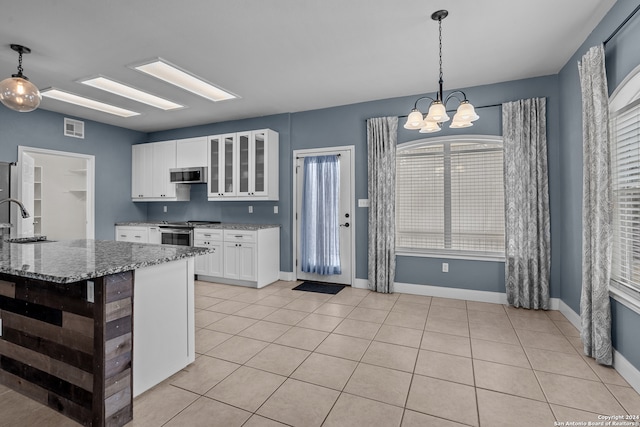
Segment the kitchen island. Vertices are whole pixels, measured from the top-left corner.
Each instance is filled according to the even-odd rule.
[[[0,383],[48,406],[84,425],[101,426],[122,426],[132,419],[132,402],[134,397],[191,363],[195,357],[194,339],[195,335],[193,294],[194,256],[209,253],[207,248],[86,240],[54,242],[16,243],[1,242],[0,247]]]

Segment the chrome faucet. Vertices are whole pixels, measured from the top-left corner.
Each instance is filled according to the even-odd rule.
[[[12,202],[16,203],[19,207],[21,212],[22,218],[29,218],[30,216],[29,212],[27,210],[24,206],[19,200],[12,198],[5,198],[7,199],[0,200],[0,204],[7,202]]]

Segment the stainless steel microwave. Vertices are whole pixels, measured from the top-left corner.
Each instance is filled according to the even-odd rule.
[[[198,183],[207,183],[207,167],[193,167],[191,168],[173,168],[169,170],[170,174],[170,183],[185,183],[189,184]]]

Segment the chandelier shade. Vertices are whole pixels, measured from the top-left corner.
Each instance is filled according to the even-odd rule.
[[[444,10],[435,11],[431,16],[432,19],[438,21],[439,27],[439,90],[436,94],[436,99],[424,96],[417,99],[411,112],[408,116],[404,128],[410,130],[419,130],[420,133],[426,133],[437,132],[442,129],[442,124],[450,120],[450,118],[447,113],[447,104],[451,99],[455,99],[460,103],[457,110],[450,125],[450,128],[465,128],[473,125],[472,122],[479,119],[472,104],[469,102],[464,92],[458,90],[454,91],[444,98],[443,93],[442,48],[442,20],[448,16],[448,11]],[[418,108],[418,102],[424,99],[428,99],[431,101],[426,118]]]
[[[420,128],[419,132],[422,133],[432,133],[437,132],[441,130],[441,125],[437,122],[425,120],[422,128]]]
[[[30,53],[30,49],[21,45],[11,44],[11,48],[15,51],[19,53],[18,73],[0,82],[0,102],[7,107],[15,111],[22,112],[29,112],[37,109],[40,104],[42,97],[37,87],[29,81],[27,77],[23,75],[22,60],[22,55]]]

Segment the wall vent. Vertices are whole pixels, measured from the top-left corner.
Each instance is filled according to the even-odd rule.
[[[84,122],[67,118],[64,118],[64,135],[66,136],[84,139]]]

